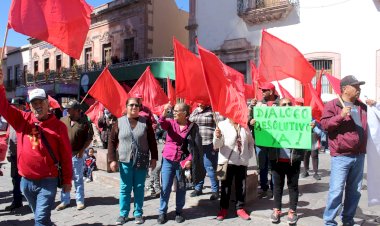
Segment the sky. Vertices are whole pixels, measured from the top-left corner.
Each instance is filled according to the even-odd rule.
[[[1,42],[0,47],[4,46],[3,45],[6,27],[7,26],[8,14],[10,6],[12,0],[0,0],[0,40]],[[10,31],[9,29],[6,45],[9,46],[19,47],[28,44],[27,37],[28,39],[28,37],[18,33],[11,29]],[[189,11],[189,0],[175,0],[179,8],[184,10]],[[110,2],[112,0],[86,0],[86,2],[94,7]]]

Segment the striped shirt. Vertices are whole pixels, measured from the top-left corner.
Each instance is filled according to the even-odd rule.
[[[199,131],[202,139],[202,145],[208,145],[212,143],[213,141],[213,134],[215,130],[216,126],[211,107],[207,106],[203,111],[200,107],[196,108],[190,116],[189,121],[196,123],[199,127]],[[215,114],[219,121],[223,121],[225,119],[218,114],[219,113],[215,113]]]

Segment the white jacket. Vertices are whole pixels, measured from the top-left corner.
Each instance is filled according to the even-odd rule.
[[[228,164],[248,166],[248,160],[253,157],[254,147],[254,141],[251,132],[247,129],[241,127],[240,130],[241,141],[242,141],[241,153],[239,153],[237,145],[235,144],[237,135],[236,131],[233,125],[231,124],[229,119],[219,122],[218,126],[221,131],[222,135],[219,139],[217,139],[214,132],[213,143],[215,149],[219,148],[218,164],[224,164],[227,160],[232,150],[231,156],[228,162]]]

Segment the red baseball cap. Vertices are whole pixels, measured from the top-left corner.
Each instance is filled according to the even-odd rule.
[[[143,98],[142,94],[138,93],[134,94],[135,98],[139,98],[139,99]]]
[[[262,83],[261,85],[260,83],[259,89],[270,90],[275,90],[275,86],[271,83]]]

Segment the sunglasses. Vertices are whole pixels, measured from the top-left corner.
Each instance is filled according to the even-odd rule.
[[[262,92],[266,92],[271,90],[270,89],[262,89]]]
[[[279,106],[292,106],[292,103],[288,102],[287,103],[283,103]]]
[[[140,105],[138,104],[129,104],[126,106],[133,107],[140,107]]]

